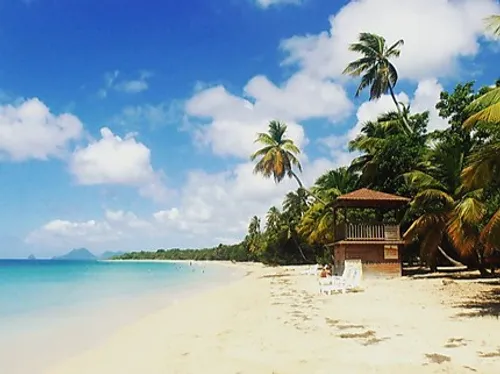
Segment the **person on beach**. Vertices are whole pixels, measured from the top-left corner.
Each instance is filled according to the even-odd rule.
[[[321,278],[325,278],[332,275],[332,273],[330,265],[325,265],[322,270],[321,269],[320,276]]]

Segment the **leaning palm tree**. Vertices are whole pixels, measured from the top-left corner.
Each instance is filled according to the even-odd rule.
[[[396,106],[399,116],[402,117],[405,124],[410,131],[410,128],[394,92],[394,88],[398,80],[398,74],[396,68],[389,59],[399,57],[400,53],[400,47],[404,45],[404,41],[401,39],[388,47],[385,38],[376,34],[366,33],[359,34],[359,41],[350,45],[348,50],[362,54],[361,58],[348,64],[342,73],[350,76],[357,77],[361,76],[361,81],[354,96],[358,97],[363,90],[370,86],[370,100],[378,99],[384,94],[390,94]]]
[[[464,164],[464,155],[461,149],[452,143],[438,143],[427,155],[419,170],[415,170],[404,175],[407,184],[416,192],[407,214],[416,218],[404,235],[406,242],[419,241],[421,256],[426,259],[432,270],[436,270],[436,260],[438,251],[453,264],[458,265],[463,265],[452,258],[443,250],[442,245],[444,239],[448,234],[448,223],[453,216],[456,200],[460,198],[461,189],[460,173]]]
[[[303,187],[302,182],[294,170],[294,166],[300,173],[303,169],[297,156],[300,152],[299,148],[294,144],[293,140],[286,138],[287,124],[274,120],[269,122],[269,128],[268,133],[258,133],[255,142],[264,146],[251,155],[251,160],[254,161],[260,157],[259,161],[255,164],[254,173],[258,173],[267,178],[273,178],[276,183],[281,182],[285,177],[294,178],[298,184],[300,189],[302,189],[319,201],[322,200]]]
[[[491,31],[494,35],[500,36],[500,14],[496,15],[492,15],[488,17],[485,19],[487,26],[487,30]]]

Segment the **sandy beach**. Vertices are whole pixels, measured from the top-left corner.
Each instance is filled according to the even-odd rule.
[[[495,374],[500,372],[500,337],[498,333],[500,306],[500,284],[473,280],[452,280],[441,277],[430,279],[406,278],[388,279],[376,278],[363,280],[363,292],[319,296],[316,276],[301,275],[302,267],[267,268],[258,264],[237,264],[250,272],[247,276],[228,285],[191,297],[150,315],[119,330],[102,344],[60,363],[45,372],[52,374],[91,374],[228,373],[291,373],[470,373]]]

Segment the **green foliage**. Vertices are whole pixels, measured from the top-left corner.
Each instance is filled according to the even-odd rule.
[[[249,252],[243,243],[232,245],[225,245],[221,244],[218,246],[213,248],[199,249],[159,249],[155,251],[149,251],[131,252],[118,256],[113,257],[114,260],[184,260],[207,261],[237,261],[241,262],[256,261],[257,259],[253,254]]]
[[[428,133],[429,113],[411,113],[410,108],[397,101],[393,91],[398,79],[398,74],[391,60],[399,56],[402,40],[388,47],[384,38],[374,34],[362,33],[350,49],[362,56],[347,66],[344,73],[361,79],[356,96],[366,88],[370,89],[370,99],[376,99],[387,93],[391,95],[397,109],[363,124],[360,134],[349,143],[349,149],[361,153],[349,166],[327,171],[318,178],[310,190],[305,189],[294,170],[301,171],[300,151],[291,139],[286,138],[287,125],[282,122],[271,120],[267,133],[258,133],[256,141],[261,147],[250,158],[256,162],[254,171],[279,183],[285,178],[294,178],[299,186],[298,190],[287,192],[281,207],[269,207],[263,226],[258,216],[251,217],[246,235],[242,243],[198,250],[162,249],[152,252],[134,252],[117,257],[123,259],[219,260],[242,261],[259,261],[269,264],[293,264],[331,261],[331,252],[328,246],[334,241],[332,205],[337,197],[361,187],[412,197],[411,205],[396,218],[392,213],[382,210],[359,209],[347,211],[348,221],[374,221],[391,223],[404,217],[402,223],[408,243],[406,257],[415,257],[418,252],[421,259],[434,269],[439,261],[439,253],[446,257],[474,258],[481,268],[484,256],[500,249],[500,80],[493,86],[483,87],[475,91],[473,82],[460,83],[450,92],[442,92],[436,107],[441,118],[446,119],[449,125],[446,129]],[[338,212],[338,219],[344,219],[343,212]],[[497,23],[498,15],[489,20]]]

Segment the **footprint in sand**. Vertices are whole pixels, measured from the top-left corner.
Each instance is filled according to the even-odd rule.
[[[482,358],[499,358],[500,356],[500,349],[499,347],[496,351],[484,352],[478,352],[478,356]]]
[[[463,347],[467,345],[467,341],[463,338],[450,338],[444,346],[446,348],[454,348]]]
[[[431,363],[440,364],[444,363],[452,361],[450,360],[452,359],[448,356],[443,355],[435,353],[431,353],[433,354],[425,354],[426,359],[427,357],[428,363]]]

